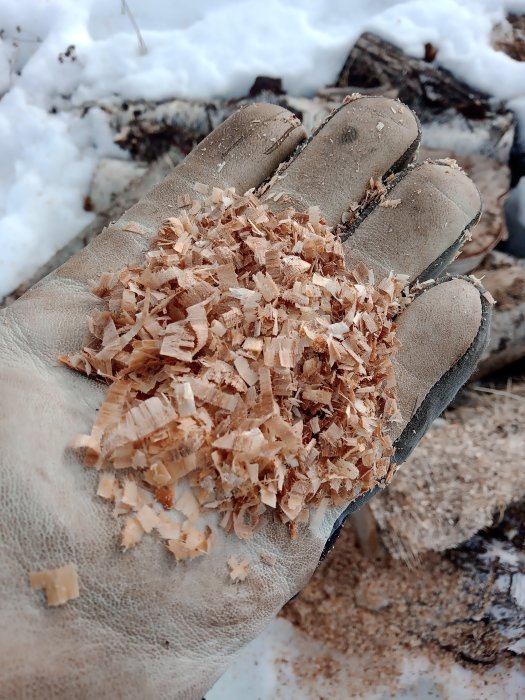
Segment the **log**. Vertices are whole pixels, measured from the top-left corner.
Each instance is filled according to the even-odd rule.
[[[112,183],[116,194],[115,200],[106,211],[98,212],[95,218],[65,246],[27,280],[10,294],[0,301],[0,308],[11,304],[28,289],[84,247],[108,225],[134,204],[164,178],[185,156],[200,141],[242,105],[261,100],[260,96],[255,99],[206,103],[193,101],[173,100],[158,104],[140,102],[132,106],[126,103],[119,108],[114,108],[110,120],[112,129],[116,132],[115,141],[138,161],[140,166],[146,166],[146,172],[119,191],[118,183]],[[320,98],[288,98],[278,101],[301,117],[308,134],[340,103]],[[95,182],[85,200],[93,204],[97,199],[93,193]],[[276,102],[276,97],[265,92],[265,101]]]
[[[398,678],[407,656],[413,655],[448,669],[455,661],[479,674],[499,663],[519,668],[516,656],[525,655],[525,478],[522,439],[525,428],[525,379],[489,394],[468,388],[454,407],[437,421],[389,486],[346,524],[337,543],[303,592],[286,606],[282,615],[313,639],[342,654],[360,654],[366,658],[366,673],[355,696],[374,690],[379,678],[388,678],[391,697],[404,696],[406,678]],[[414,690],[410,697],[423,697],[423,690]],[[375,533],[370,519],[375,519]]]
[[[433,116],[451,108],[471,119],[480,119],[494,113],[489,95],[476,90],[458,79],[450,72],[437,66],[435,62],[440,53],[428,44],[425,58],[410,57],[393,44],[372,33],[367,32],[360,36],[350,53],[336,81],[336,86],[347,88],[357,91],[361,88],[374,88],[380,90],[398,90],[399,99],[417,112],[422,121],[432,120]]]
[[[366,89],[395,95],[417,113],[422,125],[422,144],[430,148],[453,150],[460,154],[477,154],[508,163],[513,150],[511,166],[514,181],[514,169],[521,169],[521,161],[515,156],[520,147],[516,132],[514,115],[505,105],[459,80],[450,72],[438,66],[439,52],[427,45],[425,54],[426,59],[409,56],[393,44],[371,33],[361,35],[352,49],[337,79],[336,88],[350,92],[359,92]]]
[[[480,269],[476,270],[474,274],[482,279],[484,285],[492,295],[497,303],[494,309],[489,343],[478,368],[474,378],[479,379],[497,371],[525,357],[525,262],[499,252],[491,254]]]
[[[514,128],[513,115],[488,101],[487,96],[473,90],[430,62],[407,56],[396,47],[371,34],[364,34],[357,42],[343,68],[336,87],[323,89],[314,99],[272,93],[263,79],[253,84],[252,97],[226,101],[188,101],[177,99],[160,103],[138,102],[112,107],[110,119],[116,142],[140,164],[149,167],[144,176],[135,180],[119,194],[106,212],[98,212],[94,220],[34,275],[4,300],[0,306],[11,303],[30,286],[61,264],[85,245],[107,225],[133,204],[158,182],[204,137],[244,103],[264,100],[286,107],[298,115],[309,134],[340,103],[343,93],[360,90],[371,95],[380,91],[402,99],[419,111],[423,121],[422,140],[426,149],[443,149],[439,151],[427,151],[427,156],[451,152],[466,167],[478,185],[488,206],[482,225],[487,233],[497,239],[504,236],[503,195],[508,177],[507,163],[513,142]],[[518,261],[514,259],[512,275],[487,273],[486,283],[497,301],[507,300],[495,308],[491,343],[479,369],[480,377],[525,355],[524,303],[519,294],[508,294],[507,286],[516,288],[522,271]],[[487,179],[487,162],[496,176]],[[88,200],[97,201],[93,190]],[[475,110],[464,108],[472,102]]]

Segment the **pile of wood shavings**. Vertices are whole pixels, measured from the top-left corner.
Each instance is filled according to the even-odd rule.
[[[393,321],[405,281],[391,276],[376,285],[367,268],[346,271],[341,244],[313,206],[306,215],[287,210],[274,216],[252,192],[245,195],[195,185],[203,199],[180,198],[181,215],[165,221],[143,265],[103,275],[94,293],[107,301],[108,311],[94,312],[89,321],[90,341],[81,353],[59,358],[67,365],[111,384],[90,436],[79,436],[74,445],[83,450],[87,466],[103,469],[97,494],[115,503],[115,514],[128,516],[121,535],[124,549],[136,544],[145,532],[157,530],[177,559],[192,558],[210,550],[213,532],[197,522],[203,513],[217,512],[222,529],[249,539],[270,514],[287,525],[295,537],[298,523],[308,522],[312,506],[318,519],[330,504],[342,505],[391,475],[392,444],[384,428],[397,414],[392,357],[398,346]]]

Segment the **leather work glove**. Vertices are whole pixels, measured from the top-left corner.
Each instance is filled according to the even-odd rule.
[[[280,211],[290,204],[300,211],[318,204],[328,224],[335,225],[354,202],[363,200],[371,179],[389,178],[389,200],[400,200],[396,207],[369,205],[343,237],[349,268],[361,261],[374,271],[377,281],[392,271],[408,275],[411,281],[435,278],[453,257],[480,214],[480,197],[470,180],[450,163],[411,165],[421,133],[416,117],[402,103],[379,97],[363,97],[348,102],[332,114],[302,149],[305,133],[296,117],[283,108],[267,104],[247,106],[236,113],[204,140],[168,178],[69,261],[30,290],[0,315],[0,695],[5,698],[201,698],[228,666],[242,646],[259,634],[285,603],[305,585],[315,569],[329,537],[348,509],[330,508],[315,529],[303,525],[294,541],[283,524],[269,523],[251,539],[242,541],[219,530],[217,544],[209,554],[178,564],[153,536],[125,554],[118,550],[119,525],[107,504],[95,496],[97,473],[84,467],[69,446],[76,435],[90,432],[106,386],[58,364],[57,356],[79,350],[86,332],[86,318],[101,301],[91,293],[89,283],[104,272],[139,263],[163,219],[177,215],[177,200],[187,192],[195,199],[195,181],[242,193],[269,180],[279,165],[293,154],[266,191],[272,209]],[[398,464],[404,460],[472,372],[487,340],[489,307],[479,290],[466,279],[448,279],[425,289],[396,319],[401,348],[394,361],[402,423],[391,426]],[[28,583],[28,571],[61,567],[70,561],[78,566],[81,596],[61,607],[49,609]],[[227,559],[250,559],[249,575],[242,584],[231,584]],[[273,567],[260,560],[261,552],[276,558]]]

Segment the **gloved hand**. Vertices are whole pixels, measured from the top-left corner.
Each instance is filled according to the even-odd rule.
[[[95,496],[97,475],[82,466],[67,445],[80,433],[90,433],[105,387],[58,364],[56,356],[79,350],[85,333],[87,316],[100,301],[90,293],[88,284],[101,273],[139,262],[163,219],[175,215],[178,198],[187,191],[195,198],[195,181],[243,192],[267,180],[305,137],[296,117],[275,105],[251,105],[236,113],[200,144],[168,178],[76,256],[28,292],[0,315],[0,594],[0,696],[7,698],[200,698],[226,668],[238,650],[261,631],[285,603],[306,584],[343,509],[331,508],[314,531],[306,525],[292,541],[284,525],[269,524],[251,540],[242,541],[219,530],[218,542],[209,555],[177,564],[152,536],[127,553],[118,551],[119,525],[105,502]],[[352,203],[362,200],[370,181],[395,172],[388,199],[401,201],[397,206],[369,206],[345,237],[349,267],[362,260],[379,279],[391,270],[421,279],[436,276],[453,256],[481,210],[478,192],[465,175],[449,164],[426,164],[407,169],[419,143],[419,125],[412,112],[394,100],[364,97],[343,104],[281,171],[267,194],[285,193],[271,207],[281,211],[289,202],[299,211],[318,204],[329,224],[337,224]],[[402,462],[475,367],[487,337],[488,306],[475,285],[458,278],[428,288],[398,317],[398,336],[403,346],[394,360],[402,422],[391,427],[396,444],[396,462]],[[28,571],[61,566],[71,561],[78,565],[81,597],[60,608],[49,609],[28,584]],[[232,585],[226,562],[230,556],[250,560],[249,575],[242,584]],[[260,560],[260,553],[276,556],[273,567]]]

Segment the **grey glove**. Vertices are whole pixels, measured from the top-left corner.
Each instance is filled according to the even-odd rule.
[[[105,503],[95,496],[97,475],[83,467],[68,446],[75,435],[89,432],[104,394],[103,386],[58,364],[56,356],[76,351],[82,344],[87,316],[100,301],[89,292],[89,282],[102,273],[140,261],[161,221],[176,214],[176,201],[198,181],[243,192],[266,181],[304,138],[304,131],[292,113],[273,105],[252,105],[237,112],[199,145],[169,177],[75,257],[28,292],[0,315],[0,594],[0,696],[7,698],[200,698],[226,668],[241,647],[261,632],[283,605],[308,582],[330,535],[347,508],[331,508],[316,527],[305,526],[293,541],[284,526],[273,522],[246,542],[220,532],[212,553],[178,565],[152,537],[124,555],[118,549],[118,526]],[[449,164],[427,164],[407,169],[419,142],[419,125],[413,114],[398,102],[382,98],[360,98],[343,105],[289,161],[264,195],[279,210],[289,201],[299,210],[318,204],[329,224],[337,224],[349,207],[363,199],[370,181],[394,173],[387,198],[395,204],[367,207],[345,237],[349,266],[363,261],[379,278],[393,269],[413,279],[437,275],[455,253],[480,211],[479,193],[463,173]],[[402,423],[392,426],[397,462],[402,461],[473,370],[487,337],[488,305],[475,286],[460,278],[429,287],[398,317],[398,336],[403,346],[394,361]],[[80,597],[60,608],[46,609],[42,597],[28,586],[28,571],[56,567],[74,561],[79,571]],[[231,583],[226,562],[230,556],[250,560],[249,576],[240,586]],[[276,557],[273,567],[261,560],[261,554]],[[270,197],[283,192],[278,204]]]

